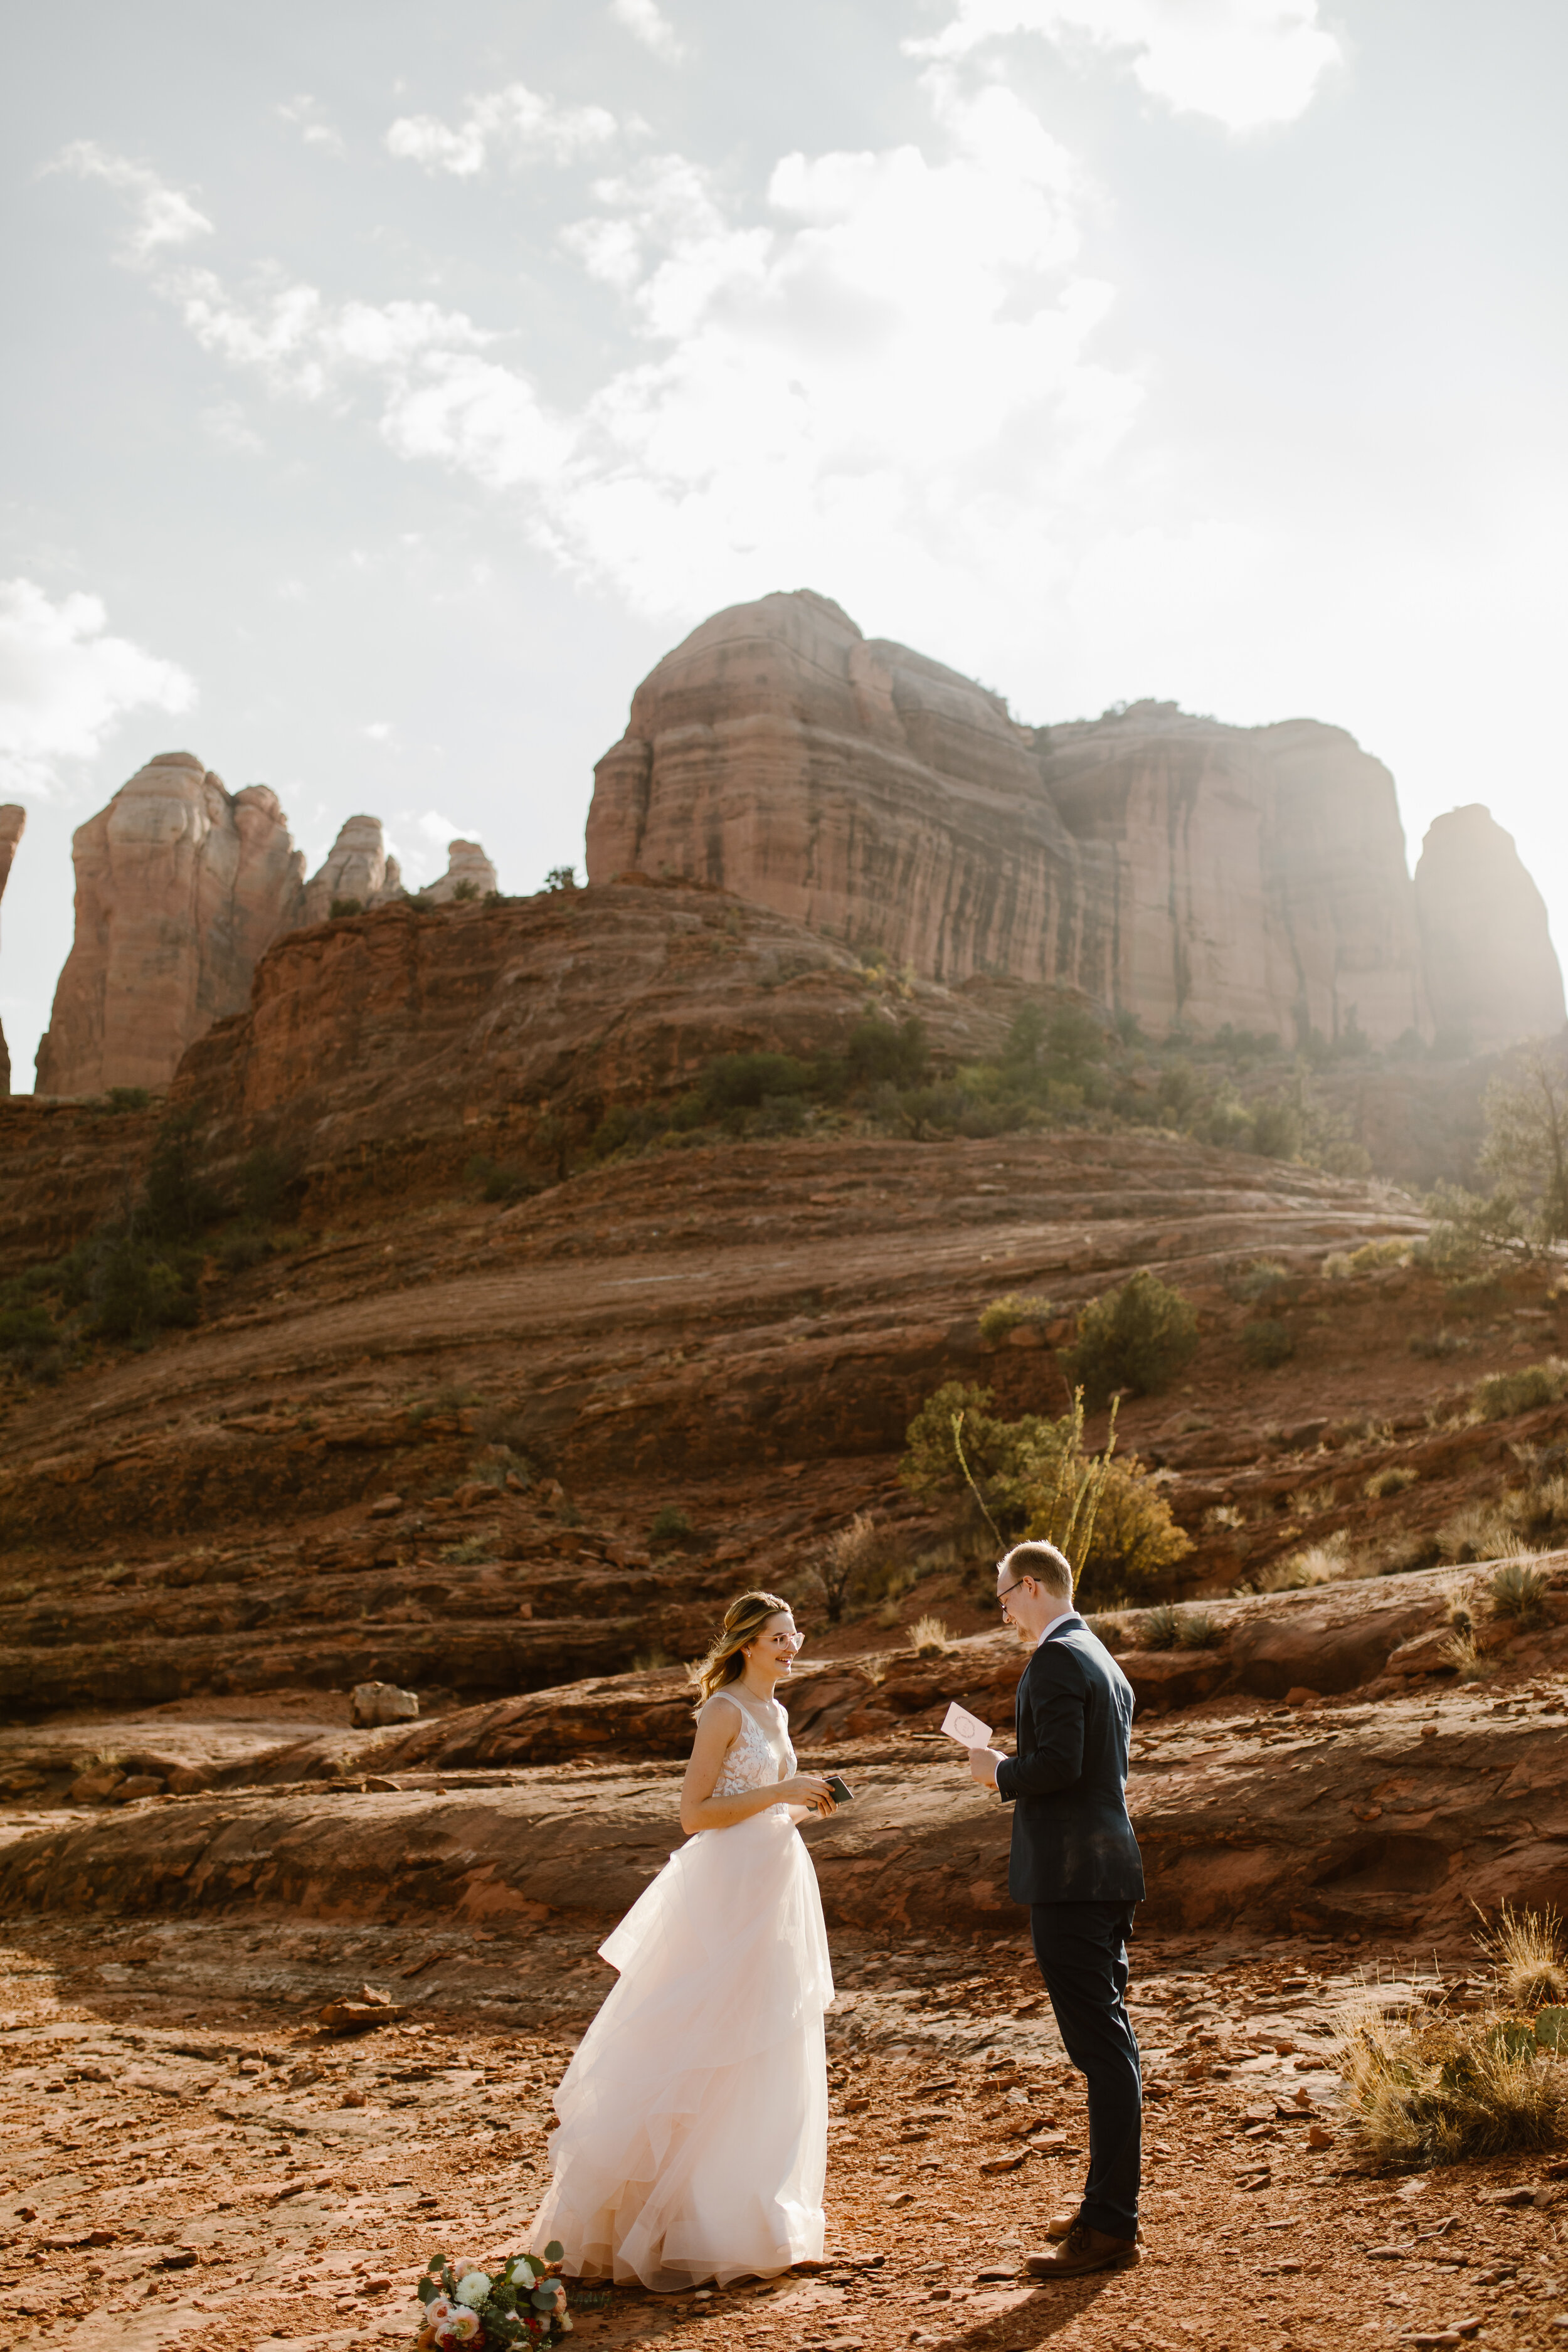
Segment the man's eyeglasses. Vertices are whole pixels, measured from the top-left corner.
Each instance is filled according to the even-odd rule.
[[[1006,1601],[1011,1594],[1021,1589],[1022,1585],[1032,1580],[1026,1579],[1016,1580],[1013,1584],[1005,1588],[996,1596],[998,1606],[1006,1613]]]

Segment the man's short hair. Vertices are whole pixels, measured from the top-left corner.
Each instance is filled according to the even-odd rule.
[[[1066,1556],[1054,1545],[1043,1540],[1030,1540],[1014,1547],[999,1564],[1009,1580],[1016,1581],[1031,1576],[1047,1591],[1070,1602],[1073,1591],[1073,1570]]]

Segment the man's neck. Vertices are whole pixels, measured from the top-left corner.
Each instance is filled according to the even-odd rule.
[[[1077,1613],[1069,1601],[1059,1609],[1041,1629],[1033,1646],[1037,1648],[1047,1640],[1055,1628]]]

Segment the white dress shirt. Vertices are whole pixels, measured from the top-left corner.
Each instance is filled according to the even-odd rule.
[[[1055,1628],[1078,1613],[1074,1607],[1068,1606],[1050,1620],[1041,1632],[1036,1645],[1040,1646],[1049,1636]]]

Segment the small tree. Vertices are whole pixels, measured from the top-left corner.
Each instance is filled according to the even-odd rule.
[[[1123,1284],[1087,1306],[1080,1316],[1077,1343],[1062,1359],[1081,1384],[1092,1408],[1103,1405],[1118,1391],[1138,1395],[1153,1392],[1168,1385],[1188,1363],[1198,1344],[1197,1316],[1186,1298],[1146,1269],[1139,1269]]]
[[[1480,1248],[1530,1258],[1545,1254],[1568,1238],[1568,1069],[1562,1046],[1539,1045],[1523,1048],[1489,1087],[1485,1103],[1487,1133],[1479,1156],[1479,1171],[1491,1180],[1491,1192],[1480,1195],[1451,1186],[1439,1187],[1428,1204],[1438,1223],[1433,1241],[1438,1256]]]
[[[882,1546],[879,1531],[869,1515],[859,1513],[827,1538],[813,1561],[810,1573],[821,1591],[829,1622],[841,1622],[846,1607],[861,1593],[876,1567]]]
[[[570,866],[558,866],[547,870],[543,887],[546,892],[556,893],[576,890],[578,885],[574,867]]]

